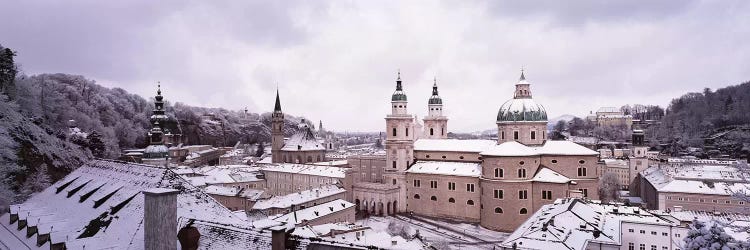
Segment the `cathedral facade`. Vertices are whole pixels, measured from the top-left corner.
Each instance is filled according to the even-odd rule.
[[[396,81],[396,89],[391,98],[391,113],[386,116],[385,160],[386,164],[383,174],[384,183],[355,183],[354,199],[360,210],[382,214],[409,212],[425,216],[444,218],[478,223],[487,228],[500,231],[513,231],[541,206],[552,203],[556,198],[577,197],[598,198],[597,192],[599,173],[597,162],[598,153],[575,143],[566,141],[551,141],[547,139],[547,113],[543,106],[534,101],[529,83],[522,72],[513,97],[500,106],[496,120],[498,131],[498,140],[462,140],[448,139],[448,118],[443,115],[443,101],[438,92],[437,82],[433,84],[432,94],[427,103],[427,114],[421,126],[408,111],[408,101],[400,74]]]

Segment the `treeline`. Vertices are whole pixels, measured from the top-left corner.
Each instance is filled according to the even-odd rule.
[[[676,144],[680,146],[691,146],[698,147],[702,146],[706,137],[729,128],[739,126],[746,126],[750,124],[750,81],[738,85],[726,87],[713,91],[707,88],[701,93],[689,93],[672,100],[667,109],[666,114],[656,132],[661,142]],[[738,135],[736,143],[741,147],[744,136]]]

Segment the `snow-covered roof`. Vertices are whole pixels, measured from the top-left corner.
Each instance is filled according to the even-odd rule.
[[[585,147],[573,142],[567,141],[559,141],[547,140],[545,144],[538,149],[539,153],[543,155],[598,155],[599,153],[595,151]]]
[[[459,162],[428,161],[416,161],[407,171],[408,173],[431,174],[443,175],[460,176],[479,177],[481,174],[481,164],[477,163]]]
[[[251,200],[256,200],[265,192],[262,190],[258,190],[246,188],[241,188],[229,187],[218,185],[212,185],[204,188],[204,192],[208,194],[226,196],[232,196],[244,198]]]
[[[311,221],[323,217],[327,215],[336,213],[355,206],[355,204],[346,201],[341,199],[336,199],[336,200],[321,204],[311,207],[299,210],[286,214],[273,218],[273,220],[280,222],[299,224],[305,221]]]
[[[330,160],[332,161],[318,162],[312,163],[312,165],[325,166],[346,166],[348,165],[348,161],[346,160]]]
[[[481,152],[482,155],[491,156],[524,156],[547,155],[597,155],[600,153],[570,141],[550,141],[545,142],[542,146],[531,147],[514,141],[509,141],[496,145],[485,151]]]
[[[567,183],[571,180],[570,179],[548,168],[544,167],[540,168],[536,174],[532,179],[532,181],[542,182],[555,183]]]
[[[615,107],[601,107],[595,112],[598,113],[620,113],[623,112],[619,109]]]
[[[29,226],[36,226],[40,235],[49,233],[52,244],[64,242],[69,249],[80,249],[84,246],[88,249],[114,248],[125,249],[143,249],[144,245],[143,224],[144,210],[144,196],[142,191],[154,188],[171,188],[180,190],[177,196],[177,216],[179,221],[184,221],[192,218],[225,225],[243,226],[243,222],[235,216],[227,209],[201,190],[193,186],[170,170],[147,165],[99,160],[93,160],[78,168],[61,180],[39,193],[33,196],[23,204],[12,205],[11,212],[0,217],[0,231],[11,229],[0,234],[12,233],[29,246],[36,246],[37,237],[26,238],[26,231]],[[21,230],[16,230],[17,226],[9,224],[9,214],[17,214],[21,220],[27,221],[29,225]],[[225,236],[210,237],[202,235],[200,241],[209,243]],[[39,247],[49,249],[49,242]]]
[[[515,141],[508,141],[492,147],[480,153],[483,155],[496,156],[533,156],[539,154],[535,148],[529,147]]]
[[[734,166],[713,165],[715,166],[708,165],[696,166],[690,165],[686,166],[678,165],[674,166],[666,165],[651,167],[641,172],[640,174],[660,192],[689,193],[715,195],[724,195],[728,196],[738,191],[746,190],[750,190],[750,184],[745,181],[741,173]]]
[[[481,152],[492,146],[496,144],[496,141],[490,140],[469,140],[447,139],[417,139],[414,144],[414,151],[433,151],[456,152]]]
[[[329,185],[324,187],[301,191],[281,196],[274,196],[270,198],[262,200],[259,200],[254,204],[253,209],[258,210],[263,210],[273,208],[289,208],[293,205],[301,204],[315,200],[339,194],[346,192],[346,190],[335,185]]]
[[[261,170],[265,172],[280,172],[302,174],[308,175],[323,176],[337,178],[344,178],[346,170],[345,168],[325,166],[310,165],[298,164],[284,163],[279,164],[275,164],[264,166]]]
[[[338,243],[345,247],[349,246],[372,247],[379,249],[406,249],[410,250],[421,249],[425,249],[425,246],[417,239],[407,240],[399,236],[393,236],[384,230],[378,230],[365,226],[349,223],[330,223],[314,226],[309,225],[297,227],[292,234],[295,235],[308,238],[319,238],[331,243]]]
[[[185,176],[183,177],[196,186],[202,186],[214,184],[227,184],[259,181],[263,180],[257,177],[261,174],[259,167],[253,167],[245,165],[223,165],[221,166],[208,166],[197,168],[193,168],[194,172],[192,173],[186,170],[179,170],[180,174],[196,174],[196,176]]]
[[[326,149],[316,138],[314,134],[310,128],[305,126],[300,129],[300,131],[295,134],[285,142],[284,146],[280,149],[283,151],[309,151],[324,150]]]
[[[671,221],[664,217],[653,214],[636,207],[598,203],[597,201],[591,201],[580,199],[558,199],[552,204],[545,205],[536,212],[510,235],[501,245],[508,248],[512,248],[514,244],[521,249],[585,249],[589,242],[618,246],[622,245],[620,236],[621,223],[625,222],[658,225],[677,225],[676,221]]]

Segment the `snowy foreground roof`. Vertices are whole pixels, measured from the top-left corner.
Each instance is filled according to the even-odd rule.
[[[281,196],[276,196],[263,200],[259,200],[254,204],[253,209],[262,210],[273,208],[289,208],[293,205],[296,205],[323,198],[339,194],[346,192],[346,190],[335,185],[324,186],[324,187],[307,190],[302,191]]]
[[[154,188],[170,188],[179,190],[177,197],[177,210],[178,224],[183,225],[191,219],[204,222],[198,226],[201,233],[200,243],[202,248],[209,248],[214,246],[232,244],[229,249],[263,248],[259,244],[270,240],[270,232],[263,233],[251,230],[238,230],[246,226],[243,221],[208,195],[192,185],[170,170],[147,165],[99,160],[93,160],[80,167],[61,180],[39,193],[33,196],[25,203],[11,206],[11,210],[0,218],[0,241],[12,249],[49,249],[51,244],[64,243],[68,249],[100,249],[104,248],[123,249],[144,249],[143,223],[144,213],[144,196],[142,191]],[[37,240],[48,235],[50,239],[38,245]],[[238,241],[238,237],[259,239],[255,241]],[[14,223],[10,223],[12,215],[19,217]],[[220,231],[225,233],[214,233]]]
[[[301,164],[282,163],[278,164],[267,165],[260,169],[264,172],[278,172],[291,173],[311,175],[338,178],[344,178],[345,176],[346,168],[334,167],[327,166],[307,165]]]
[[[585,249],[589,243],[619,246],[621,245],[621,223],[631,223],[657,225],[677,225],[677,221],[672,221],[669,217],[656,215],[636,207],[606,204],[580,199],[558,199],[552,204],[546,205],[541,208],[509,236],[501,245],[507,248],[511,248],[515,245],[518,249]]]
[[[410,250],[421,249],[427,249],[423,243],[418,239],[407,240],[399,236],[393,236],[383,230],[378,231],[365,226],[348,223],[330,223],[313,226],[308,225],[297,227],[293,233],[294,235],[311,238],[319,238],[327,241],[339,243],[340,246],[350,248],[350,244],[358,246],[372,246],[378,249],[406,249]]]
[[[454,162],[432,161],[418,161],[407,170],[408,173],[431,174],[445,175],[460,176],[477,177],[481,176],[481,164],[477,163]]]

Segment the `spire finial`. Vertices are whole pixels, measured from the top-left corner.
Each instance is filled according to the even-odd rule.
[[[525,77],[524,72],[524,68],[522,65],[521,70],[521,75],[519,80],[521,81],[526,80]]]
[[[400,69],[398,69],[397,74],[397,80],[401,80],[400,75]]]
[[[436,76],[434,76],[433,83],[434,81],[433,87],[437,87],[436,80]]]
[[[157,81],[157,95],[161,95],[160,82],[161,81]]]

